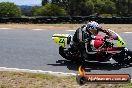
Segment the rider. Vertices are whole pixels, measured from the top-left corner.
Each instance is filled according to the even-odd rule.
[[[88,46],[90,51],[92,50],[90,43],[91,40],[95,38],[93,37],[97,35],[99,31],[101,31],[107,34],[108,36],[109,33],[105,30],[102,29],[102,27],[100,27],[98,23],[94,21],[90,21],[92,22],[89,22],[85,25],[84,25],[77,29],[73,37],[73,44],[77,46],[81,51],[84,51],[85,47],[85,43],[87,43]]]

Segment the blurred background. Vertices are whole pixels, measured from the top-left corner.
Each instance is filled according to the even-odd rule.
[[[17,23],[21,22],[36,23],[61,23],[59,22],[80,23],[85,22],[91,20],[95,20],[101,23],[132,23],[132,0],[23,0],[0,0],[0,21],[1,23],[6,22],[13,22]],[[9,18],[10,19],[5,19],[5,18]],[[15,19],[16,18],[18,19]]]

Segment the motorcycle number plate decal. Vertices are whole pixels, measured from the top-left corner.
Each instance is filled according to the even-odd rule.
[[[59,42],[58,40],[59,45],[62,45],[60,46],[65,47],[65,38],[59,38]]]
[[[65,40],[66,38],[53,37],[51,38],[55,41],[54,42],[63,47],[65,47]]]
[[[61,38],[59,41],[59,43],[64,43],[64,38]]]

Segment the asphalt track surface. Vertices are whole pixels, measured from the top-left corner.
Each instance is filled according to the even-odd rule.
[[[0,67],[14,68],[25,69],[38,70],[49,71],[58,72],[73,73],[77,73],[78,68],[81,64],[72,63],[68,61],[67,61],[59,55],[58,50],[58,48],[59,46],[53,42],[51,38],[54,33],[74,34],[74,32],[73,31],[57,30],[27,30],[23,29],[19,30],[15,29],[10,30],[6,29],[8,30],[0,30]],[[104,62],[105,63],[89,62],[85,63],[86,70],[88,73],[101,74],[106,74],[104,73],[111,74],[128,74],[132,75],[132,65],[128,65],[122,66],[118,65],[114,60],[110,60],[112,61]],[[127,48],[132,50],[132,44],[131,46],[132,40],[132,33],[119,33],[124,39],[125,40],[127,44]]]

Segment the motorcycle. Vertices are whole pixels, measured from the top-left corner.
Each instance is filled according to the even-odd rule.
[[[90,44],[92,48],[92,50],[89,50],[89,47],[87,41],[85,43],[78,45],[84,49],[82,50],[81,50],[72,43],[74,43],[73,40],[73,35],[69,34],[54,34],[52,37],[52,38],[56,44],[57,43],[60,47],[59,48],[59,53],[61,56],[67,60],[73,61],[77,62],[75,61],[94,61],[103,62],[110,61],[111,58],[115,60],[117,62],[121,64],[127,64],[132,62],[132,51],[130,51],[130,50],[126,48],[126,44],[122,37],[117,33],[113,31],[110,29],[109,29],[106,31],[110,34],[108,35],[104,35],[98,34],[95,36],[94,36],[95,38],[90,41]]]

